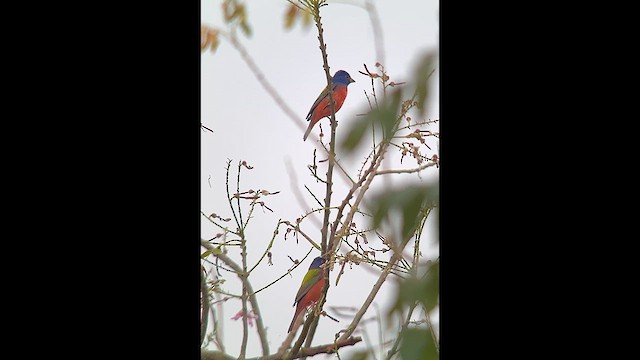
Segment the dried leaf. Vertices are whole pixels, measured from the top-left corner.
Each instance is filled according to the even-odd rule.
[[[297,17],[299,11],[297,7],[293,4],[290,4],[286,11],[285,16],[285,29],[289,30],[290,29],[292,28],[295,21]]]
[[[201,52],[204,52],[209,47],[213,53],[216,50],[219,44],[218,34],[218,30],[209,27],[205,25],[201,25]]]

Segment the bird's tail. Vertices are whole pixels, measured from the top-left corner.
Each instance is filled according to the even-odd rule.
[[[307,141],[306,140],[310,133],[312,129],[315,124],[316,123],[312,120],[311,120],[308,127],[305,132],[303,137],[303,141]]]
[[[296,313],[293,318],[291,323],[288,329],[288,333],[291,332],[291,331],[296,320],[298,316],[298,313]]]
[[[294,324],[297,317],[297,315],[295,316],[294,317],[288,329],[288,333],[291,332],[292,329]]]
[[[303,308],[298,305],[296,308],[296,310],[293,318],[288,330],[288,334],[292,330],[295,323],[298,317],[301,313],[303,313],[302,309]]]

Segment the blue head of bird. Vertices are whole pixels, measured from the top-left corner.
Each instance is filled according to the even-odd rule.
[[[316,257],[311,264],[309,269],[319,269],[321,265],[325,263],[327,261],[321,257]]]
[[[335,84],[349,85],[350,83],[355,82],[347,72],[343,70],[338,70],[334,75],[331,81]]]

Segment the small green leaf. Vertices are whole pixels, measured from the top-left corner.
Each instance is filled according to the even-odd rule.
[[[427,274],[421,278],[408,278],[400,283],[394,305],[389,310],[387,314],[388,319],[397,311],[401,311],[402,309],[413,305],[417,303],[422,304],[427,312],[430,311],[438,305],[439,293],[439,262],[435,262],[429,269]]]
[[[385,140],[389,140],[394,136],[393,132],[400,114],[400,105],[402,93],[402,89],[395,89],[388,98],[391,101],[387,101],[385,105],[381,110],[380,116],[378,120],[381,125],[382,129],[384,130],[383,135]]]
[[[410,328],[405,330],[399,335],[402,336],[402,341],[400,347],[400,355],[403,360],[438,360],[438,353],[435,346],[433,338],[427,329],[412,329]]]
[[[428,52],[422,56],[414,73],[415,73],[414,77],[416,82],[417,106],[420,116],[423,116],[426,111],[425,105],[428,94],[428,87],[427,82],[429,75],[434,68],[434,64],[436,56],[433,52]]]
[[[438,196],[438,190],[437,185],[424,186],[420,185],[412,185],[397,189],[388,190],[381,194],[375,197],[371,204],[373,216],[373,228],[379,227],[384,219],[397,213],[401,215],[401,222],[402,238],[399,244],[403,248],[426,214],[426,209],[431,203],[437,202]]]
[[[439,262],[432,265],[428,274],[421,280],[422,284],[420,284],[423,290],[420,300],[424,306],[426,311],[430,311],[435,308],[438,303],[439,293]]]
[[[252,35],[252,31],[247,22],[243,20],[240,24],[241,28],[242,29],[244,34],[248,37],[249,37]]]
[[[370,125],[370,118],[368,117],[356,120],[352,123],[348,131],[347,136],[341,143],[342,148],[345,152],[349,153],[353,151],[360,143],[366,131]]]
[[[246,36],[250,36],[252,33],[251,29],[247,21],[246,10],[245,5],[240,3],[236,0],[226,0],[221,4],[223,12],[223,17],[226,23],[230,23],[234,22],[239,25],[241,29]]]
[[[426,194],[423,189],[415,188],[410,188],[402,192],[402,202],[400,206],[403,214],[402,235],[404,240],[408,241],[411,236],[415,231],[422,218],[420,211],[423,204],[425,202]]]
[[[401,96],[401,89],[395,89],[387,98],[387,100],[377,108],[373,109],[365,116],[349,122],[350,126],[347,131],[347,136],[340,143],[342,150],[348,153],[353,152],[362,142],[370,127],[375,127],[377,129],[377,134],[382,133],[384,140],[389,140],[393,135],[393,131],[399,116],[399,108]]]
[[[311,12],[305,11],[303,13],[303,29],[308,29],[312,24],[312,20],[313,20]]]
[[[422,285],[419,279],[412,278],[408,278],[400,284],[396,303],[396,307],[399,309],[405,305],[409,305],[413,304],[419,300],[424,294]]]
[[[354,353],[353,353],[349,359],[350,360],[367,360],[369,352],[367,351],[359,351]]]
[[[241,5],[237,5],[237,18],[238,16],[240,22],[240,26],[244,34],[249,37],[252,33],[250,26],[248,24],[247,20],[246,9],[244,5],[240,4]]]
[[[214,255],[218,255],[222,254],[222,249],[219,247],[215,247],[217,248],[210,249],[205,251],[201,256],[202,260],[203,259],[213,254]]]

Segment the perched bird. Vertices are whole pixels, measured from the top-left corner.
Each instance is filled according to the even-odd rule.
[[[304,277],[294,302],[294,306],[297,304],[296,310],[288,331],[289,333],[291,331],[298,316],[310,305],[317,302],[320,298],[325,281],[324,274],[324,270],[320,266],[325,263],[325,259],[317,256],[313,261],[308,271]]]
[[[305,141],[315,124],[321,119],[331,115],[328,87],[325,87],[312,106],[306,117],[307,121],[310,121],[309,125],[303,137],[304,142]],[[333,75],[332,80],[333,95],[335,102],[335,112],[337,113],[341,107],[347,95],[347,88],[350,83],[355,82],[346,71],[340,70]]]

